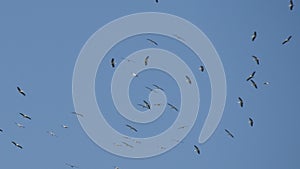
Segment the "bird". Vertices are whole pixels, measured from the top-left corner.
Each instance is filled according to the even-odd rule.
[[[282,45],[286,44],[287,43],[291,40],[292,36],[291,35],[285,39],[282,43]]]
[[[253,72],[252,72],[246,80],[247,81],[251,80],[255,75],[256,71],[255,71]]]
[[[115,166],[114,165],[114,169],[119,169],[119,167]]]
[[[192,83],[190,77],[186,75],[185,78],[186,76],[186,80],[190,85]]]
[[[165,90],[159,86],[155,84],[152,84],[155,88],[163,91]]]
[[[248,121],[251,127],[253,127],[254,122],[253,119],[249,117],[249,121]]]
[[[66,125],[61,125],[62,128],[70,128]]]
[[[173,109],[178,112],[178,109],[173,105],[169,103],[167,103],[171,108],[172,109]]]
[[[195,144],[194,146],[194,151],[198,154],[200,154],[200,150]]]
[[[269,85],[271,83],[269,82],[264,82],[264,85]]]
[[[289,8],[292,12],[294,6],[293,1],[294,0],[290,0],[289,7]]]
[[[137,104],[137,105],[142,107],[143,108],[148,109],[148,107],[143,104]]]
[[[20,128],[25,128],[25,126],[23,124],[19,123],[15,123],[17,122],[14,123]]]
[[[151,109],[150,105],[147,101],[143,100],[145,106],[149,109]]]
[[[258,88],[256,82],[255,84],[255,80],[254,82],[252,79],[250,80],[253,86],[257,89]]]
[[[238,103],[240,104],[240,108],[241,106],[242,108],[244,103],[242,98],[240,97],[238,97],[238,101],[239,99]]]
[[[124,145],[128,147],[133,148],[133,146],[125,142],[122,142]]]
[[[26,119],[32,120],[30,119],[32,118],[27,115],[22,113],[18,113],[24,118],[28,118]]]
[[[251,35],[251,40],[254,41],[255,40],[257,36],[257,32],[255,30],[252,36]]]
[[[126,126],[132,130],[136,132],[139,131],[137,129],[132,126],[127,124]]]
[[[145,67],[146,66],[148,65],[148,61],[150,56],[146,56],[144,60]]]
[[[157,3],[160,1],[156,0],[154,1]]]
[[[66,163],[64,164],[72,168],[79,168],[79,167],[72,164]]]
[[[200,71],[203,72],[204,72],[205,68],[204,70],[204,66],[201,65],[199,68]]]
[[[234,136],[229,130],[225,129],[225,131],[230,137],[234,138]]]
[[[11,143],[17,147],[21,149],[23,149],[23,147],[19,144],[13,141]]]
[[[148,38],[147,40],[156,46],[158,46],[158,43],[153,40]]]
[[[132,73],[133,78],[134,77],[138,77],[138,74],[136,73]]]
[[[83,114],[82,114],[75,112],[70,112],[73,114],[77,116],[83,117]]]
[[[111,65],[113,69],[115,66],[115,59],[113,57],[111,60]]]
[[[3,129],[0,129],[0,132],[3,132]]]
[[[149,87],[145,86],[147,87],[144,87],[150,91],[153,91],[153,89]]]
[[[21,88],[17,86],[17,88],[18,92],[24,96],[26,96],[26,94]]]
[[[258,66],[260,64],[259,59],[258,57],[253,55],[253,57],[252,55],[253,59],[256,63]]]

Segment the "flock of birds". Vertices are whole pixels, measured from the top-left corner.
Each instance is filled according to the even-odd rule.
[[[252,86],[256,89],[259,88],[257,84],[254,80],[257,71],[253,71],[246,79],[246,81],[250,81]],[[139,106],[146,109],[151,109],[151,106],[149,102],[145,100],[144,99],[142,104],[136,104]],[[159,86],[155,84],[151,85],[155,88],[146,87],[144,87],[150,91],[152,91],[155,89],[153,88],[158,89],[164,91],[164,89]],[[12,139],[11,144],[14,146],[20,149],[24,149],[22,145],[13,140]],[[283,40],[281,44],[284,45],[291,41],[292,35],[291,35],[287,37],[287,38]],[[237,102],[242,109],[244,106],[244,100],[240,97],[238,97],[238,102]],[[230,137],[233,138],[235,137],[233,133],[229,130],[228,129],[224,129],[225,133]],[[23,113],[19,113],[20,116],[25,119],[32,120],[32,118],[28,115]],[[258,34],[255,30],[251,36],[251,41],[255,41],[258,35]],[[26,96],[26,95],[25,91],[18,86],[17,90],[22,96]],[[177,107],[170,103],[166,103],[170,108],[178,112],[179,111]],[[115,58],[112,58],[110,63],[112,68],[116,68],[116,62]],[[131,125],[127,124],[126,127],[135,132],[139,132],[136,128]],[[260,65],[260,59],[256,56],[252,56],[253,59],[257,65]],[[150,58],[150,56],[146,56],[144,60],[144,65],[147,66],[149,62]],[[248,123],[252,128],[254,124],[254,120],[250,117],[249,116]],[[185,78],[187,83],[190,84],[192,83],[192,79],[188,76],[186,74]],[[196,145],[194,145],[194,151],[198,154],[200,154],[200,148]],[[290,0],[289,7],[289,8],[292,12],[294,5],[293,0]],[[80,168],[77,166],[69,163],[65,163],[65,165],[70,167],[71,168]],[[157,42],[153,40],[148,38],[149,39],[145,39],[154,45],[158,46]],[[25,128],[24,124],[19,123],[15,123],[16,126],[20,128]],[[48,134],[52,136],[57,137],[55,133],[52,131],[47,131]],[[73,114],[80,117],[83,117],[83,114],[82,114],[75,112],[70,112]],[[200,65],[199,70],[202,72],[206,71],[205,70],[204,66]],[[133,78],[134,77],[138,77],[138,73],[132,73]],[[61,125],[62,128],[68,128],[68,126],[66,125]],[[269,85],[271,83],[267,82],[262,83],[265,85]],[[161,106],[161,104],[154,104],[154,106]],[[4,132],[4,130],[0,128],[0,132]],[[114,167],[115,169],[119,169],[119,167],[115,166]],[[174,36],[179,39],[179,36],[175,35]],[[156,0],[154,1],[157,3],[160,1]],[[178,129],[183,128],[187,126],[183,126]],[[129,145],[130,144],[124,143],[125,144]],[[127,61],[131,61],[133,60],[129,60]]]

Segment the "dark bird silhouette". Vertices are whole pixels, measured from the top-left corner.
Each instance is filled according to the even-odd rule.
[[[169,103],[166,103],[171,107],[169,108],[173,109],[178,112],[177,106],[176,108],[174,105],[173,105]]]
[[[200,150],[195,144],[194,146],[194,151],[198,154],[200,154]]]
[[[252,71],[252,75],[251,73],[248,78],[245,80],[247,81],[251,80],[255,75],[256,71],[254,71],[253,73]]]
[[[287,43],[291,40],[292,36],[291,35],[283,41],[282,44],[283,45]]]
[[[289,8],[292,12],[294,6],[293,2],[294,1],[290,0],[289,7]]]
[[[126,126],[132,130],[136,132],[137,132],[137,129],[132,126],[127,124]]]
[[[157,85],[153,84],[152,84],[155,88],[160,90],[164,91],[164,89]]]
[[[26,119],[32,120],[30,119],[32,118],[27,115],[22,113],[18,113],[24,118],[28,118]]]
[[[146,59],[145,57],[144,62],[145,66],[149,65],[148,64],[149,58],[151,56],[146,56]]]
[[[72,168],[79,168],[79,167],[72,164],[66,163],[64,164]]]
[[[239,102],[238,100],[238,102],[240,106],[240,107],[244,107],[243,106],[244,103],[242,98],[240,97],[238,97]]]
[[[255,40],[257,36],[257,32],[255,30],[252,36],[251,35],[251,40],[254,41]]]
[[[150,91],[153,91],[153,89],[149,87],[145,86],[147,87],[144,87]]]
[[[77,116],[83,117],[83,114],[82,114],[75,112],[70,112],[73,114]]]
[[[200,66],[199,69],[201,72],[204,72],[205,68],[204,70],[204,66]]]
[[[271,83],[269,82],[264,82],[264,85],[269,85]]]
[[[229,130],[225,129],[225,131],[230,137],[234,138],[234,136]]]
[[[111,60],[111,65],[113,69],[115,66],[115,59],[113,57]]]
[[[254,122],[253,119],[249,117],[249,121],[248,121],[251,127],[253,127]]]
[[[19,144],[13,141],[11,143],[17,147],[21,149],[23,149],[23,147]]]
[[[0,129],[0,132],[3,132],[3,129]]]
[[[255,61],[258,66],[260,63],[259,58],[256,56],[252,56],[254,61]]]
[[[156,0],[154,1],[157,3],[160,1]]]
[[[256,83],[254,83],[256,82],[251,79],[250,81],[251,81],[253,87],[255,87],[257,89],[258,88]]]
[[[153,40],[148,38],[147,40],[156,46],[158,46],[158,43]]]
[[[143,101],[145,105],[148,109],[151,109],[150,105],[147,101],[143,100]]]
[[[26,93],[19,87],[17,87],[18,92],[24,96],[26,96]]]
[[[186,75],[185,78],[186,76],[186,80],[190,85],[192,82],[189,76]]]

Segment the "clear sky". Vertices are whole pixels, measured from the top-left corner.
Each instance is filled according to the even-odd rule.
[[[227,0],[204,1],[194,0],[185,1],[161,0],[157,3],[153,0],[135,0],[88,1],[69,0],[61,1],[56,0],[45,2],[30,0],[26,1],[2,1],[0,7],[0,70],[1,84],[0,129],[4,129],[0,136],[0,168],[29,168],[33,169],[70,168],[65,163],[72,164],[84,169],[107,168],[134,169],[167,168],[180,169],[188,167],[217,169],[222,168],[259,168],[299,168],[300,136],[298,97],[300,93],[298,69],[299,61],[300,45],[300,10],[298,6],[300,2],[295,0],[295,6],[292,12],[288,9],[289,1],[267,1],[255,0],[249,1]],[[129,38],[119,43],[111,49],[99,67],[96,79],[96,94],[99,107],[106,113],[102,114],[113,128],[126,135],[137,137],[146,137],[156,135],[167,129],[177,117],[178,113],[167,108],[164,113],[157,121],[147,124],[136,124],[120,116],[115,107],[110,92],[110,84],[114,71],[110,65],[110,58],[115,57],[118,66],[122,60],[135,51],[154,47],[146,38],[155,39],[159,44],[156,48],[165,49],[176,54],[189,65],[197,81],[201,97],[199,114],[193,127],[182,143],[165,153],[151,158],[133,159],[117,156],[102,149],[91,140],[82,128],[76,116],[70,113],[74,111],[72,92],[72,78],[76,61],[83,46],[92,34],[108,23],[123,16],[141,12],[159,12],[172,14],[188,20],[204,32],[216,48],[224,67],[227,84],[227,98],[223,117],[217,129],[210,139],[203,144],[198,144],[198,137],[210,106],[211,90],[207,71],[201,72],[197,68],[203,64],[190,49],[175,39],[157,35],[140,35]],[[143,87],[157,84],[164,88],[169,102],[179,107],[181,101],[180,92],[175,80],[167,74],[157,70],[144,70],[131,83],[129,96],[136,109],[143,110],[136,105],[148,98],[149,91]],[[256,71],[255,80],[259,88],[257,90],[245,79],[254,71]],[[134,125],[138,130],[137,134],[126,128],[126,124]],[[25,97],[19,94],[16,89],[18,85],[27,93]],[[261,64],[257,66],[251,55],[259,56]],[[244,98],[244,108],[239,107],[237,97]],[[225,133],[224,128],[229,130],[235,135],[234,140]],[[12,140],[23,146],[23,150],[13,147]],[[20,112],[28,114],[33,120],[21,118]],[[194,144],[200,148],[201,155],[194,153]],[[288,44],[281,44],[289,35],[293,36]],[[249,116],[254,120],[254,126],[250,127],[248,123]],[[257,31],[257,38],[253,43],[250,36]],[[58,137],[50,136],[47,131],[53,131]],[[14,123],[22,123],[26,128],[20,128]],[[63,123],[70,128],[62,128]],[[271,82],[265,86],[263,82]],[[101,128],[97,131],[101,134]]]

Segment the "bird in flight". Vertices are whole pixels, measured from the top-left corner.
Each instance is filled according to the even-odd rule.
[[[240,107],[244,107],[243,106],[244,103],[242,98],[240,97],[238,97],[239,102],[238,100],[238,102],[240,106]]]
[[[156,46],[158,46],[158,43],[153,40],[148,38],[147,40]]]
[[[72,168],[79,168],[79,167],[72,164],[66,163],[64,164]]]
[[[62,128],[70,128],[66,125],[61,125]]]
[[[251,37],[251,40],[254,41],[255,40],[257,36],[257,32],[255,30]]]
[[[83,114],[82,114],[75,112],[70,112],[73,114],[77,116],[83,117]]]
[[[23,147],[19,144],[13,141],[11,143],[17,147],[21,149],[23,149]]]
[[[0,129],[0,132],[3,132],[3,129]]]
[[[132,73],[133,78],[134,77],[138,77],[138,74],[136,73]]]
[[[146,66],[148,65],[149,57],[151,56],[146,56],[144,60],[145,67]]]
[[[190,85],[192,83],[190,77],[186,75],[185,78],[186,76],[186,80]]]
[[[111,60],[111,65],[113,69],[115,66],[115,59],[113,57]]]
[[[133,146],[125,142],[122,142],[124,145],[128,147],[133,148]]]
[[[254,122],[253,119],[249,117],[249,121],[248,121],[251,127],[253,127]]]
[[[32,118],[27,115],[22,113],[18,113],[24,118],[28,118],[26,119],[32,120],[30,119]]]
[[[203,72],[204,72],[205,68],[204,70],[204,66],[201,65],[199,68],[200,71]]]
[[[257,56],[252,56],[254,61],[255,61],[258,66],[260,64],[259,59]]]
[[[257,85],[254,80],[251,79],[250,81],[251,81],[253,87],[255,87],[257,89],[258,88]]]
[[[17,127],[21,128],[25,128],[26,127],[22,124],[20,123],[16,123],[16,122],[14,123],[18,126]]]
[[[26,96],[26,93],[19,87],[17,87],[18,92],[24,96]]]
[[[195,144],[194,146],[194,151],[198,154],[200,154],[200,150]]]
[[[156,0],[154,1],[157,3],[160,1]]]
[[[264,85],[269,85],[271,83],[269,82],[264,82]]]
[[[150,91],[153,91],[153,89],[149,87],[145,86],[147,87],[144,87]]]
[[[126,126],[132,130],[136,132],[137,132],[137,129],[132,126],[127,124]]]
[[[289,8],[292,12],[294,6],[293,1],[294,0],[290,0],[289,7]]]
[[[247,81],[251,80],[255,75],[256,71],[254,71],[253,73],[252,71],[252,75],[251,73],[248,78],[245,80]]]
[[[291,40],[292,36],[291,35],[283,41],[282,44],[283,45],[287,43]]]
[[[160,90],[164,91],[164,89],[157,85],[153,84],[152,84],[155,88]]]
[[[225,131],[230,137],[234,138],[234,136],[229,130],[225,129]]]
[[[144,104],[144,106],[145,106],[149,109],[151,109],[150,105],[147,101],[143,100]]]
[[[178,112],[178,111],[177,107],[169,103],[166,103],[171,107],[169,108],[173,109]]]

